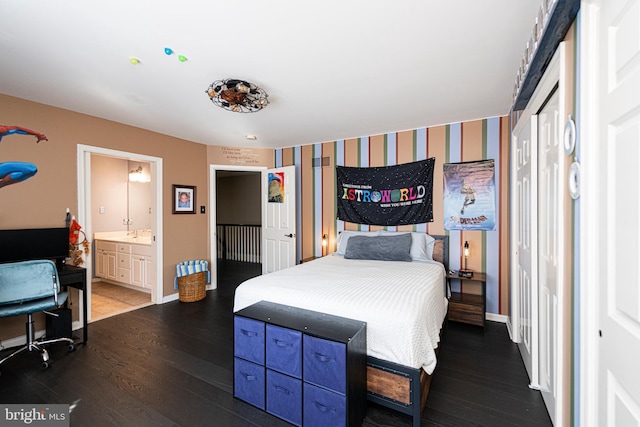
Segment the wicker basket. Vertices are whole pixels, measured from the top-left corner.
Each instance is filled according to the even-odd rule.
[[[207,271],[203,271],[183,276],[177,278],[179,293],[179,300],[182,302],[192,302],[199,301],[205,298],[206,294]]]

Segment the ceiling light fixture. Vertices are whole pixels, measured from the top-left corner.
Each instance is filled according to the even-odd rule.
[[[253,84],[243,80],[229,79],[213,81],[206,92],[213,103],[218,106],[224,109],[235,112],[248,113],[259,111],[269,104],[267,92]]]

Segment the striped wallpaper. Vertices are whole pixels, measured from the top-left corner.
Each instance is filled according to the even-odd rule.
[[[443,163],[491,159],[496,161],[497,231],[446,231],[450,238],[450,269],[460,269],[461,244],[469,240],[471,251],[468,268],[487,272],[487,312],[505,315],[508,311],[508,204],[508,147],[510,123],[508,117],[495,117],[486,119],[350,139],[325,142],[279,149],[275,149],[275,167],[296,166],[298,260],[335,252],[338,233],[343,230],[375,230],[379,229],[426,232],[432,234],[445,234],[443,227]],[[371,226],[337,221],[335,165],[365,167],[396,165],[431,158],[436,158],[434,177],[433,200],[434,221],[430,223],[395,227]],[[314,159],[329,158],[329,166],[314,166]],[[468,282],[464,284],[466,292],[477,292],[472,283]],[[322,237],[326,233],[328,241],[326,249],[322,245]],[[461,284],[451,283],[454,289]]]

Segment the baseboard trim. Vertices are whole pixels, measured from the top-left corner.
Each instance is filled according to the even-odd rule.
[[[179,298],[179,293],[176,292],[176,293],[168,295],[163,297],[162,302],[163,304],[166,303],[178,300]]]
[[[492,313],[488,313],[488,311],[485,315],[486,320],[495,321],[493,322],[507,323],[508,317],[508,316]]]
[[[3,350],[15,347],[20,347],[25,345],[27,341],[26,335],[19,336],[3,340],[0,341],[0,351]],[[46,331],[44,329],[39,331],[35,331],[35,338],[36,340],[41,338],[45,335]]]
[[[509,334],[511,341],[515,342],[514,337],[513,330],[513,326],[511,322],[511,318],[508,318],[507,323],[506,321],[507,330]]]

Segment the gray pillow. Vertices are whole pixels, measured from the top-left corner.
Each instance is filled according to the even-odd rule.
[[[362,259],[373,260],[396,261],[406,261],[410,262],[412,260],[410,252],[412,242],[411,233],[407,233],[394,236],[375,236],[371,237],[363,236],[351,236],[348,240],[344,258],[349,259]]]

